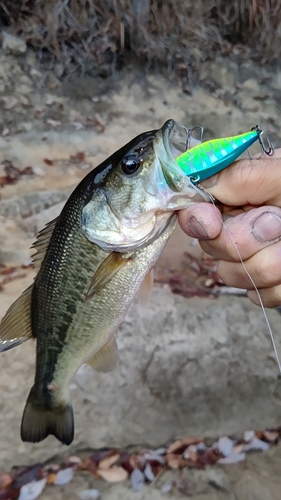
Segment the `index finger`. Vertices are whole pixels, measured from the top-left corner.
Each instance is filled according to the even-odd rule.
[[[215,176],[202,183],[203,186],[218,200],[226,205],[237,206],[241,206],[249,204],[254,206],[269,205],[281,206],[281,149],[277,149],[272,157],[264,157],[259,160],[243,159],[235,162],[229,167]]]

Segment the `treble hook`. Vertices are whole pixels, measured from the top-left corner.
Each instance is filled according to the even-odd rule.
[[[248,150],[248,155],[251,160],[258,160],[262,158],[265,153],[268,156],[272,156],[274,153],[274,148],[272,142],[267,138],[268,149],[266,149],[264,142],[262,138],[263,130],[258,126],[260,125],[256,125],[256,126],[251,128],[252,131],[257,131],[258,135],[258,140],[261,148],[261,152],[260,156],[255,158],[251,156],[249,151]]]
[[[202,142],[203,136],[204,134],[204,130],[203,126],[198,125],[194,126],[194,127],[187,130],[187,138],[186,149],[190,149],[190,147],[191,139],[193,138],[192,134],[194,130],[199,129],[200,131],[200,142]]]

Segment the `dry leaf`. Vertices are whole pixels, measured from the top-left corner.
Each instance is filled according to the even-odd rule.
[[[178,440],[173,443],[168,447],[167,452],[168,453],[173,453],[183,447],[187,447],[188,446],[197,444],[203,441],[203,438],[201,437],[187,437],[180,440]]]
[[[76,467],[79,467],[82,463],[82,461],[80,457],[74,456],[70,456],[65,463],[65,465]]]
[[[70,157],[70,160],[71,162],[77,164],[75,163],[80,163],[84,161],[85,159],[85,153],[81,151],[77,152],[75,155],[71,155]]]
[[[128,473],[123,467],[117,466],[113,466],[112,468],[104,470],[102,469],[98,469],[97,471],[98,475],[104,479],[108,482],[112,483],[121,482],[128,478]]]
[[[28,166],[26,167],[20,171],[20,175],[32,175],[34,174],[33,169],[31,166]]]
[[[275,442],[280,436],[279,432],[277,431],[264,431],[263,434],[264,438],[268,441],[271,442]]]
[[[15,467],[14,466],[12,475],[14,476],[14,480],[13,485],[14,488],[20,488],[24,485],[35,482],[42,479],[44,472],[43,468],[39,465],[38,464],[30,467]]]
[[[148,481],[152,482],[154,480],[155,476],[154,471],[153,473],[152,467],[150,463],[147,463],[144,470],[144,474]]]
[[[47,480],[47,484],[54,484],[57,478],[57,474],[54,472],[50,472],[52,473],[48,474]]]
[[[99,462],[99,468],[102,469],[108,469],[115,463],[119,460],[120,456],[120,454],[116,454],[105,458]]]
[[[103,133],[105,129],[104,125],[95,117],[94,118],[88,117],[86,119],[86,127],[91,127],[95,128],[98,133]]]
[[[167,454],[165,458],[165,461],[168,466],[173,469],[184,467],[187,465],[187,460],[184,459],[177,454]]]
[[[250,441],[250,442],[245,445],[244,446],[244,451],[256,450],[267,451],[271,445],[268,445],[270,444],[255,437]]]
[[[13,482],[13,478],[8,474],[1,474],[0,477],[0,490],[4,490],[5,489]]]
[[[20,494],[18,500],[35,500],[42,492],[46,484],[48,478],[44,478],[38,481],[33,481],[29,483],[22,486],[20,490]]]
[[[49,166],[53,166],[53,164],[54,164],[52,160],[46,158],[42,160],[44,161],[44,163]]]
[[[133,470],[137,468],[142,468],[143,464],[142,459],[139,455],[135,454],[132,454],[129,458],[129,463],[132,469]]]
[[[217,445],[218,450],[226,457],[227,456],[232,452],[234,445],[234,441],[228,437],[227,436],[223,436],[225,437],[222,437],[218,440]]]
[[[232,452],[232,454],[240,454],[244,449],[245,443],[240,443],[235,445],[234,446]]]
[[[244,441],[249,442],[251,440],[255,437],[255,432],[252,430],[247,430],[249,431],[245,431],[243,435]]]
[[[74,475],[74,471],[73,468],[69,467],[68,468],[60,470],[56,475],[56,478],[54,482],[55,485],[63,485],[68,483],[72,480]]]
[[[190,445],[186,450],[183,455],[184,458],[189,458],[191,461],[196,462],[197,460],[198,455],[196,446],[192,445]]]
[[[97,464],[92,461],[91,458],[88,458],[83,461],[79,468],[81,469],[79,470],[86,470],[94,475],[96,475],[97,469]]]
[[[130,477],[131,485],[132,485],[132,489],[137,492],[142,490],[144,486],[145,482],[145,477],[143,473],[140,469],[135,469],[132,473]]]

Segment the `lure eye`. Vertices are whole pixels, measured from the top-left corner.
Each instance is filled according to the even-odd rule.
[[[125,157],[124,157],[121,162],[121,168],[123,173],[127,175],[130,175],[136,172],[139,168],[141,164],[140,160],[139,160],[138,156],[134,155],[129,156]]]

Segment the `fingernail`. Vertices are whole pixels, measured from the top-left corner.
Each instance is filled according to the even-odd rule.
[[[202,186],[207,189],[212,187],[216,185],[217,183],[218,174],[217,174],[213,176],[208,179],[206,179],[203,183],[202,181]]]
[[[193,216],[189,219],[189,221],[188,225],[192,233],[194,233],[194,237],[199,238],[201,238],[208,239],[208,235],[205,229],[199,221]]]
[[[281,237],[281,218],[277,214],[270,212],[265,212],[256,218],[253,222],[252,227],[252,231],[255,238],[260,242],[268,242],[272,241]]]

